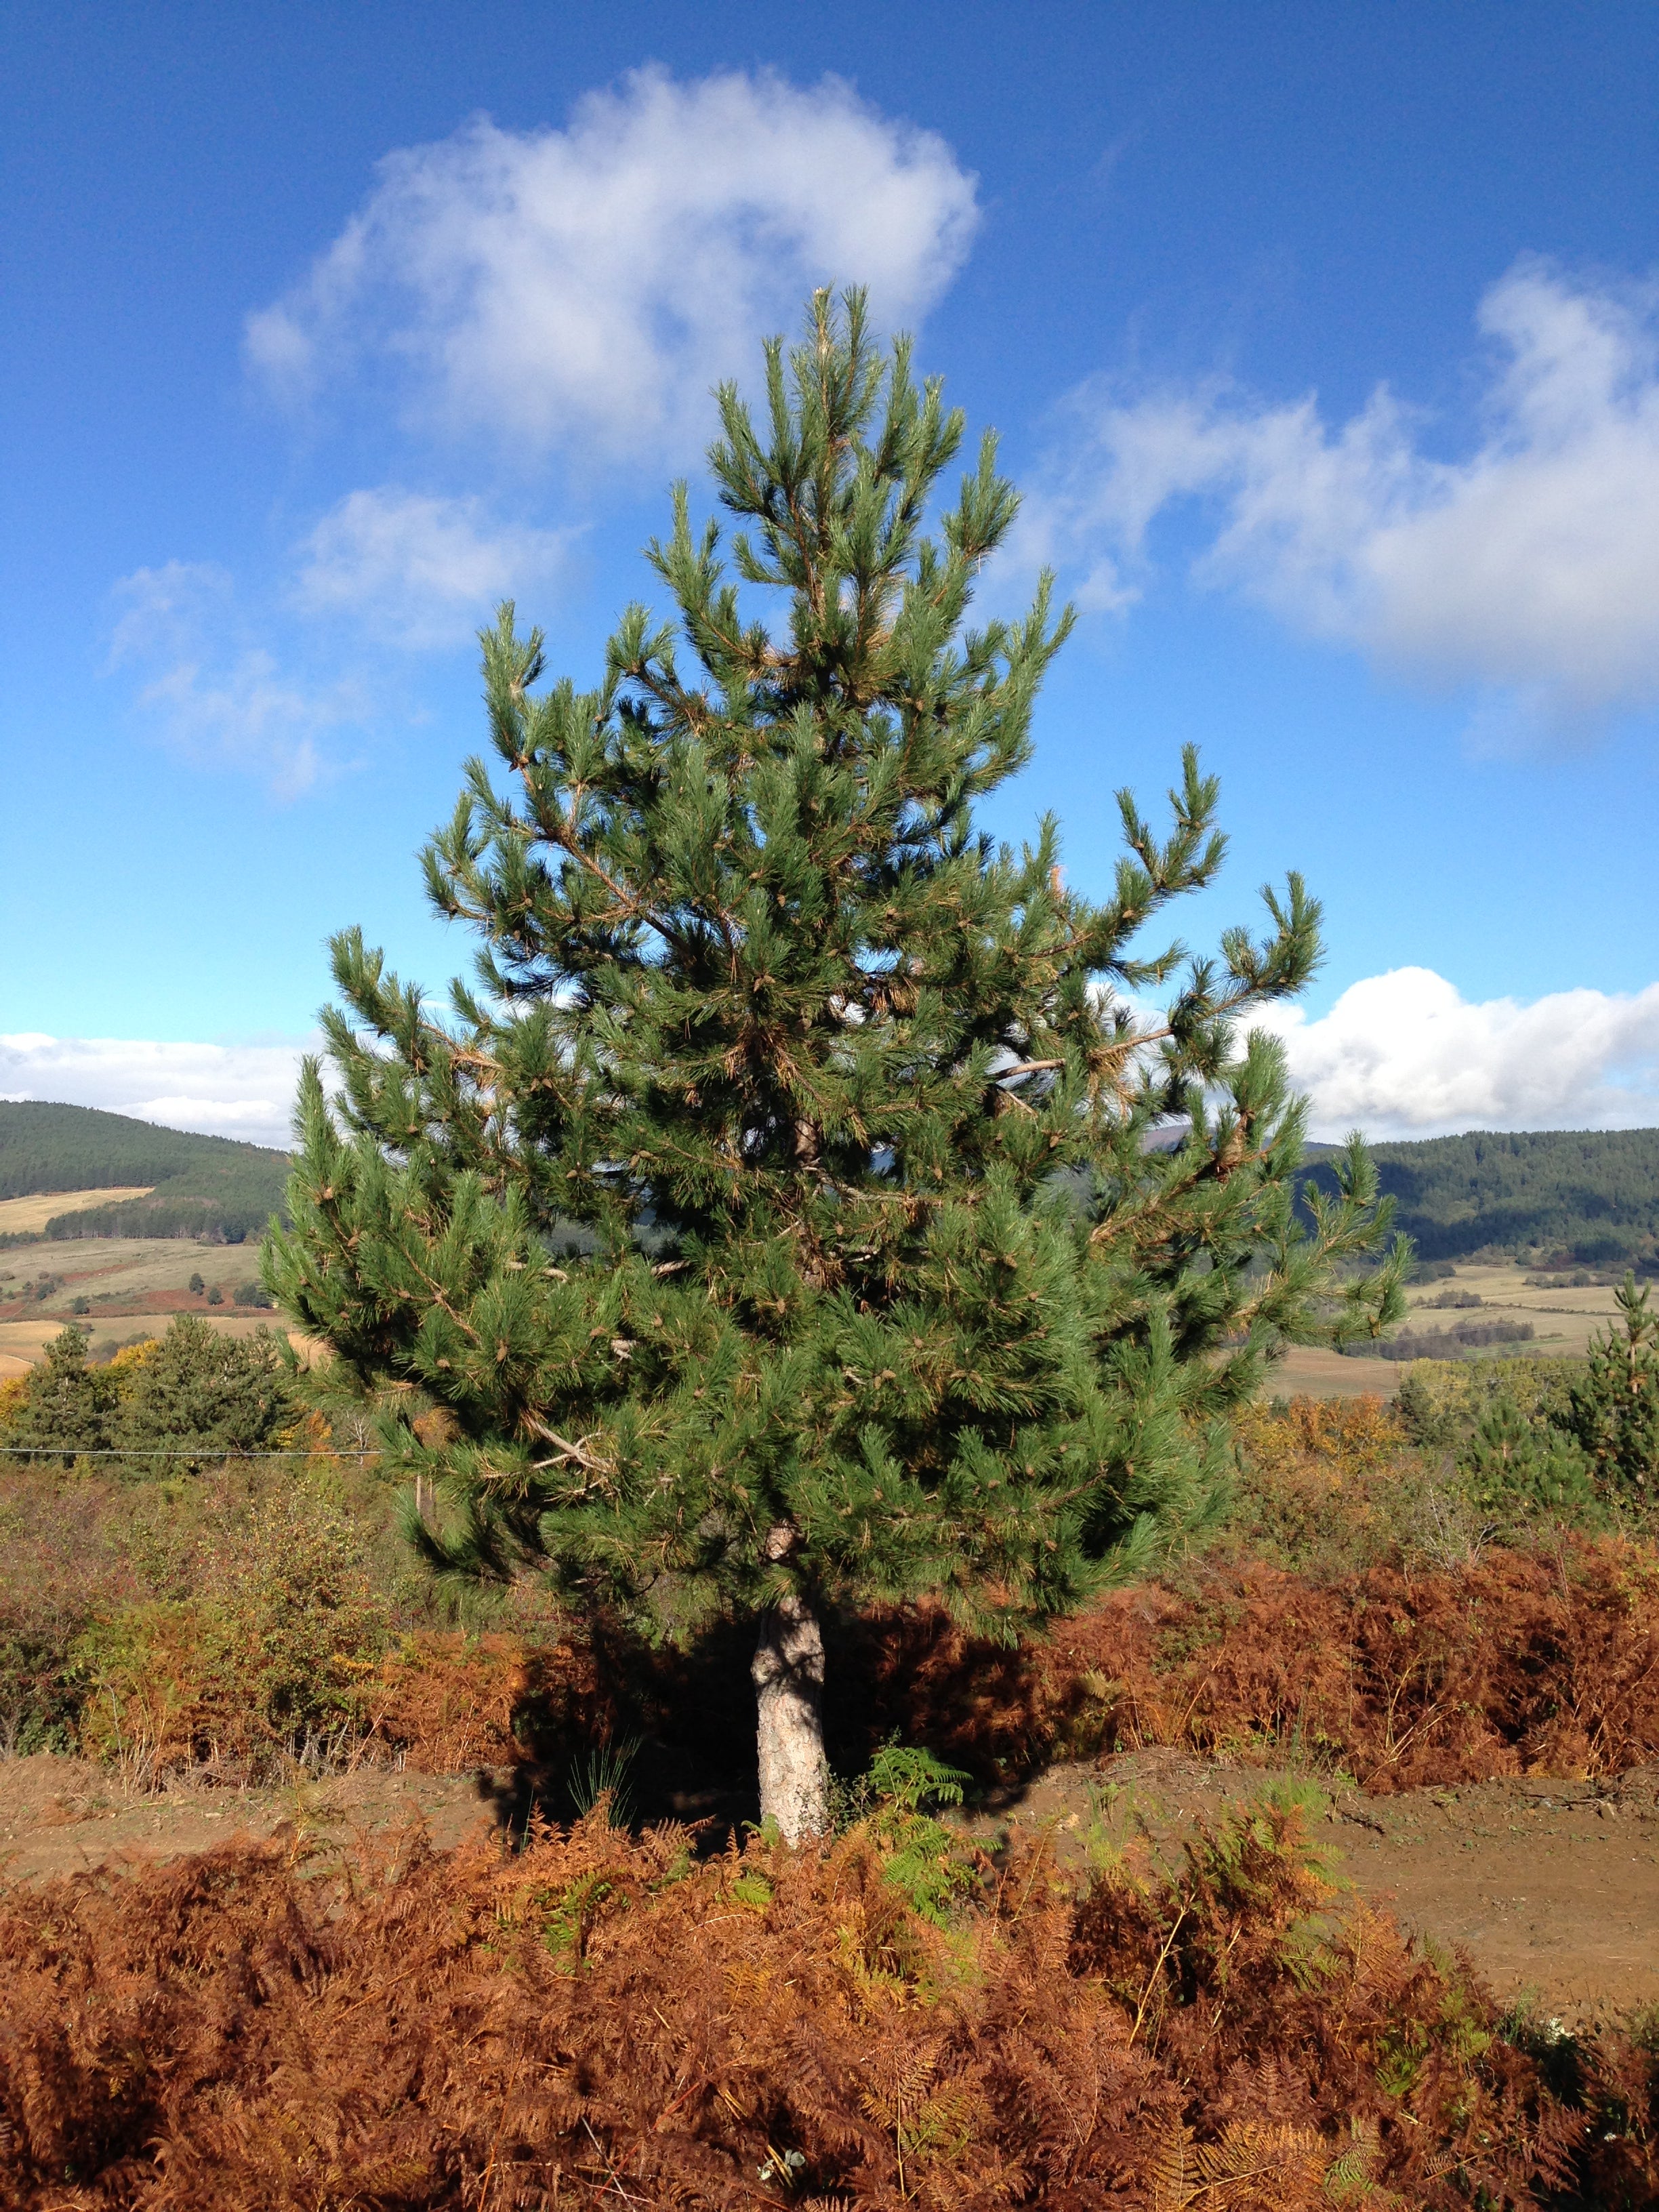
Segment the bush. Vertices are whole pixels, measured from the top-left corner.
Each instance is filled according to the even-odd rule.
[[[86,1338],[77,1328],[65,1327],[46,1347],[45,1356],[22,1380],[24,1387],[5,1413],[0,1430],[0,1449],[27,1453],[33,1459],[60,1455],[59,1464],[68,1466],[77,1454],[106,1451],[114,1445],[120,1413],[118,1385],[108,1371],[89,1364]]]
[[[1349,1572],[1399,1557],[1411,1547],[1431,1476],[1394,1410],[1377,1396],[1348,1400],[1297,1400],[1245,1408],[1236,1424],[1237,1469],[1227,1528],[1215,1550],[1228,1559],[1257,1558],[1319,1577]]]
[[[122,1761],[145,1782],[203,1763],[257,1774],[291,1759],[310,1765],[332,1763],[371,1731],[368,1683],[388,1640],[388,1608],[369,1587],[360,1540],[337,1508],[309,1489],[297,1486],[268,1496],[199,1534],[186,1596],[164,1596],[120,1608],[84,1632],[70,1656],[84,1693],[78,1743],[85,1754]]]
[[[119,1443],[138,1454],[174,1453],[161,1463],[173,1469],[195,1468],[231,1452],[270,1449],[279,1434],[297,1415],[277,1340],[264,1334],[240,1341],[217,1332],[198,1316],[180,1314],[143,1365],[120,1425]]]
[[[1629,1275],[1615,1294],[1621,1323],[1593,1339],[1583,1377],[1573,1389],[1563,1424],[1592,1461],[1601,1482],[1612,1493],[1649,1505],[1659,1496],[1659,1314],[1651,1310],[1651,1288],[1638,1289]]]
[[[1394,1403],[1409,1443],[1431,1450],[1455,1449],[1466,1443],[1491,1405],[1499,1397],[1510,1399],[1528,1420],[1562,1428],[1570,1413],[1572,1388],[1583,1373],[1583,1363],[1566,1358],[1521,1358],[1501,1361],[1475,1361],[1456,1364],[1423,1361],[1414,1364],[1401,1381]]]
[[[1040,1656],[1026,1731],[1113,1749],[1172,1743],[1206,1755],[1309,1756],[1346,1771],[1375,1792],[1540,1771],[1558,1775],[1618,1773],[1659,1757],[1659,1553],[1626,1542],[1567,1540],[1549,1558],[1495,1550],[1456,1574],[1376,1567],[1322,1587],[1261,1565],[1217,1576],[1197,1595],[1152,1587],[1126,1592],[1060,1631]],[[918,1728],[941,1752],[977,1766],[963,1739]]]
[[[246,1280],[238,1286],[233,1295],[233,1302],[240,1307],[268,1310],[273,1309],[274,1302],[258,1280]]]
[[[1506,1539],[1525,1534],[1544,1522],[1588,1528],[1603,1525],[1607,1516],[1595,1480],[1592,1462],[1576,1441],[1546,1422],[1528,1420],[1512,1396],[1500,1393],[1490,1401],[1459,1455],[1459,1466],[1465,1477],[1472,1502],[1482,1514],[1491,1516],[1491,1532]]]
[[[112,1484],[49,1467],[0,1474],[0,1757],[74,1749],[81,1695],[70,1660],[75,1643],[100,1609],[115,1609],[142,1594],[143,1581],[131,1558],[118,1494]]]

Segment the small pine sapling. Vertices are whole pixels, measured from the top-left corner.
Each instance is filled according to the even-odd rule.
[[[953,504],[934,505],[963,430],[900,339],[884,358],[858,293],[813,301],[804,345],[769,344],[761,421],[725,386],[710,469],[738,529],[727,565],[678,489],[671,535],[649,549],[678,619],[625,613],[594,690],[544,682],[544,643],[506,608],[482,640],[490,736],[508,791],[476,759],[453,819],[424,855],[433,903],[483,938],[475,985],[454,984],[446,1017],[349,930],[332,948],[342,1006],[323,1016],[340,1095],[304,1071],[289,1229],[267,1245],[267,1285],[378,1409],[381,1449],[438,1510],[409,1518],[410,1537],[443,1575],[548,1573],[561,1596],[685,1623],[699,1601],[754,1614],[762,1810],[790,1841],[824,1832],[829,1799],[819,1716],[825,1607],[928,1593],[1001,1633],[1067,1609],[1215,1510],[1232,1414],[1288,1340],[1374,1334],[1398,1314],[1404,1243],[1376,1272],[1337,1268],[1376,1245],[1389,1214],[1357,1139],[1300,1218],[1292,1187],[1305,1128],[1278,1042],[1249,1018],[1301,991],[1318,960],[1318,908],[1297,876],[1267,898],[1266,935],[1229,929],[1216,958],[1138,947],[1162,908],[1212,882],[1223,859],[1215,786],[1188,752],[1164,836],[1121,794],[1124,853],[1103,903],[1065,884],[1054,820],[1016,853],[975,828],[975,808],[1028,761],[1036,693],[1072,623],[1043,581],[1024,620],[967,624],[973,581],[1017,511],[988,436]]]
[[[1629,1273],[1614,1294],[1620,1319],[1590,1340],[1586,1376],[1572,1391],[1565,1423],[1591,1460],[1599,1480],[1611,1494],[1640,1504],[1651,1502],[1659,1477],[1659,1313],[1651,1309],[1651,1286],[1638,1288]]]

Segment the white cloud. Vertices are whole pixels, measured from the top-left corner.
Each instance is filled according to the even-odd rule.
[[[448,139],[388,155],[368,199],[296,289],[247,320],[249,365],[280,399],[299,404],[367,364],[393,368],[408,412],[430,424],[635,456],[685,448],[708,433],[708,386],[745,364],[760,332],[796,325],[805,292],[816,283],[865,283],[886,320],[923,313],[960,266],[976,222],[974,184],[940,137],[881,116],[836,78],[801,90],[770,72],[718,74],[685,84],[651,68],[579,101],[566,128],[516,134],[479,118]]]
[[[374,633],[410,647],[441,647],[465,641],[486,620],[499,599],[555,578],[566,560],[574,532],[491,525],[477,498],[438,498],[386,486],[351,491],[321,520],[297,549],[302,559],[293,586],[295,600],[303,612],[349,615],[362,622]]]
[[[291,1116],[301,1054],[317,1048],[316,1040],[229,1045],[56,1037],[38,1033],[0,1035],[0,1097],[40,1099],[100,1108],[167,1126],[286,1148],[291,1141]]]
[[[360,703],[355,687],[341,680],[314,687],[283,675],[272,653],[249,636],[236,611],[230,578],[216,566],[176,562],[138,570],[114,587],[122,611],[112,632],[111,665],[137,666],[142,678],[137,703],[155,716],[169,746],[187,758],[239,768],[264,775],[279,796],[294,796],[315,783],[325,765],[320,742],[327,732],[359,717]]]
[[[1613,1127],[1659,1124],[1659,982],[1629,995],[1575,988],[1524,1003],[1509,997],[1470,1003],[1449,981],[1428,968],[1406,967],[1354,983],[1316,1020],[1291,1007],[1274,1024],[1285,1038],[1292,1079],[1312,1100],[1314,1134],[1330,1139],[1358,1125],[1373,1137],[1417,1137],[1479,1128]]]
[[[1613,711],[1659,702],[1659,349],[1654,289],[1596,289],[1530,260],[1521,263],[1484,297],[1479,325],[1494,348],[1480,446],[1462,460],[1436,459],[1424,448],[1423,422],[1383,387],[1350,422],[1329,428],[1312,396],[1285,407],[1258,404],[1222,383],[1127,400],[1101,382],[1073,393],[1066,410],[1079,445],[1033,507],[1027,537],[1042,550],[1085,568],[1084,597],[1102,608],[1122,607],[1139,592],[1152,523],[1175,502],[1199,496],[1219,514],[1194,574],[1201,584],[1235,590],[1307,634],[1358,647],[1381,665],[1439,685],[1487,687],[1541,726],[1591,726]]]

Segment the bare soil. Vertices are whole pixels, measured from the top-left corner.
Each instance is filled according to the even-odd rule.
[[[0,1763],[0,1880],[36,1881],[114,1863],[153,1862],[207,1850],[237,1835],[261,1839],[289,1833],[298,1841],[349,1844],[380,1831],[422,1824],[441,1849],[501,1824],[498,1795],[489,1774],[433,1776],[371,1768],[277,1787],[240,1789],[204,1783],[151,1792],[125,1792],[109,1770],[78,1759],[37,1753]]]
[[[1502,2000],[1528,1999],[1570,2026],[1659,2001],[1659,1767],[1646,1767],[1601,1783],[1531,1778],[1368,1797],[1346,1788],[1334,1792],[1319,1828],[1335,1875],[1424,1940],[1464,1953]],[[1125,1753],[1091,1766],[1055,1766],[1039,1778],[1000,1818],[1015,1825],[1054,1823],[1061,1845],[1082,1854],[1092,1830],[1120,1843],[1138,1831],[1170,1852],[1194,1826],[1258,1792],[1268,1778],[1259,1769],[1213,1765],[1170,1750]]]
[[[1318,1826],[1334,1875],[1425,1941],[1465,1954],[1502,2000],[1524,1998],[1571,2026],[1659,2001],[1659,1765],[1601,1784],[1533,1778],[1374,1797],[1338,1788]],[[138,1863],[205,1850],[237,1834],[345,1849],[379,1831],[422,1825],[441,1850],[504,1826],[520,1803],[506,1772],[433,1777],[375,1768],[277,1788],[239,1790],[202,1784],[125,1796],[106,1770],[74,1759],[40,1755],[0,1763],[0,1880],[32,1881],[100,1866]],[[1048,1770],[1006,1805],[970,1814],[964,1825],[987,1842],[1002,1828],[1048,1826],[1062,1854],[1082,1860],[1090,1847],[1143,1835],[1170,1856],[1197,1824],[1257,1795],[1273,1778],[1259,1768],[1210,1764],[1170,1750],[1147,1750]]]

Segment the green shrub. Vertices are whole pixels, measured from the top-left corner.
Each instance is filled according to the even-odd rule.
[[[44,1357],[24,1379],[26,1387],[0,1426],[0,1448],[27,1453],[33,1460],[61,1454],[59,1463],[67,1467],[77,1455],[112,1449],[120,1418],[118,1386],[108,1370],[89,1364],[87,1339],[78,1328],[66,1326],[46,1346]]]
[[[1653,1502],[1659,1475],[1659,1314],[1650,1310],[1651,1289],[1638,1290],[1632,1275],[1614,1292],[1621,1322],[1592,1340],[1583,1378],[1574,1387],[1563,1423],[1589,1456],[1602,1483],[1615,1495],[1646,1504]]]
[[[1541,1522],[1590,1528],[1603,1525],[1607,1516],[1597,1491],[1591,1462],[1575,1441],[1546,1421],[1528,1419],[1512,1398],[1498,1395],[1485,1407],[1458,1460],[1472,1502],[1481,1513],[1490,1516],[1494,1534],[1510,1540]]]
[[[86,1754],[123,1762],[148,1782],[173,1770],[216,1759],[257,1772],[290,1759],[312,1765],[328,1764],[362,1733],[368,1723],[363,1684],[387,1644],[390,1610],[370,1586],[359,1534],[338,1508],[313,1490],[301,1486],[277,1491],[201,1532],[191,1564],[191,1592],[124,1605],[90,1626],[76,1640],[71,1658],[82,1697],[79,1742]]]
[[[1407,1441],[1420,1447],[1455,1449],[1466,1443],[1492,1402],[1499,1397],[1509,1399],[1525,1419],[1563,1426],[1569,1412],[1573,1386],[1584,1371],[1581,1362],[1553,1357],[1452,1363],[1426,1360],[1413,1363],[1401,1382],[1395,1401],[1395,1411]]]
[[[264,1333],[241,1341],[223,1335],[198,1316],[179,1314],[139,1370],[120,1428],[119,1443],[137,1454],[177,1453],[160,1462],[161,1468],[180,1472],[234,1452],[268,1450],[296,1414],[277,1340]]]

